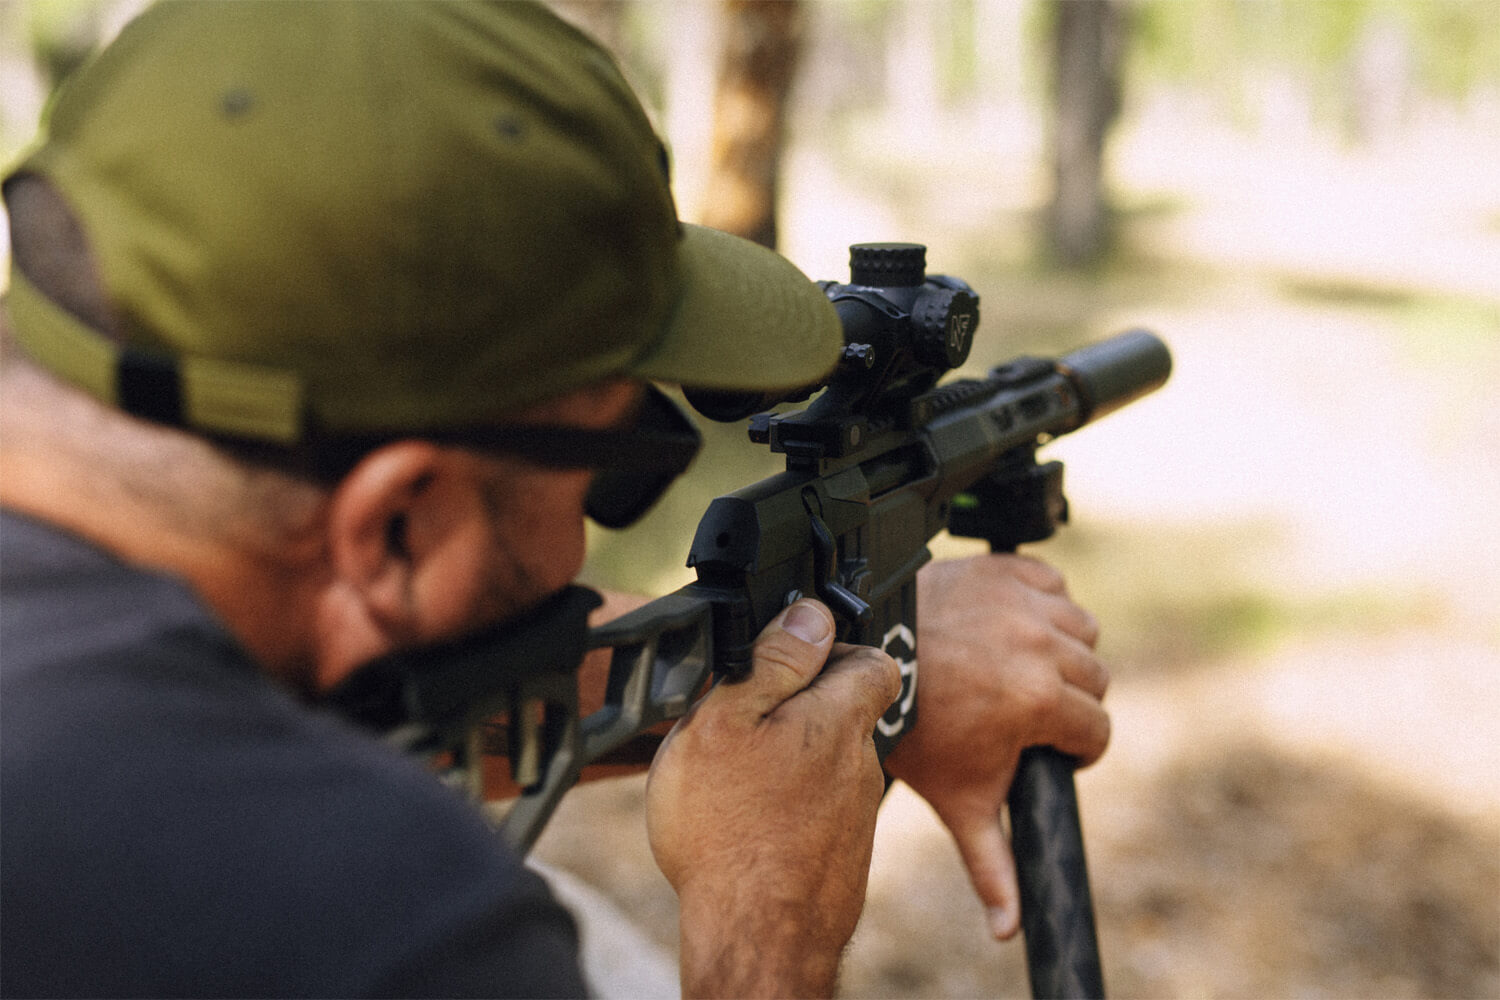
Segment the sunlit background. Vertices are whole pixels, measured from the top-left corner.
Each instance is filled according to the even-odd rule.
[[[814,278],[846,278],[848,243],[897,240],[926,243],[930,269],[965,278],[983,297],[971,374],[1020,353],[1054,354],[1136,325],[1153,329],[1172,345],[1177,369],[1166,389],[1048,448],[1065,462],[1075,522],[1035,552],[1065,570],[1075,597],[1102,618],[1116,736],[1109,756],[1079,779],[1108,986],[1118,996],[1497,997],[1500,981],[1500,409],[1500,2],[1248,2],[1237,0],[1115,3],[1119,107],[1104,135],[1102,188],[1108,227],[1098,255],[1069,266],[1048,239],[1053,173],[1057,4],[954,1],[804,3],[774,210],[778,248]],[[1020,946],[991,943],[948,838],[921,804],[898,789],[885,809],[865,917],[845,963],[847,996],[1026,995]],[[709,219],[716,80],[726,47],[723,3],[568,3],[566,8],[614,47],[671,145],[682,215]],[[639,816],[639,780],[576,792],[538,853],[629,914],[668,960],[676,947],[674,899],[650,861]],[[778,469],[737,427],[710,427],[706,455],[643,526],[592,538],[589,580],[655,596],[691,579],[683,564],[695,521],[711,497]],[[8,155],[29,139],[51,83],[140,6],[128,3],[0,3],[0,143]],[[940,538],[937,555],[968,550]],[[623,979],[600,990],[629,995]]]

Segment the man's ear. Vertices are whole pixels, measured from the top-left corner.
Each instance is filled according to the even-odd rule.
[[[414,627],[417,616],[413,591],[419,553],[414,552],[410,534],[412,514],[441,470],[441,451],[429,442],[410,440],[386,445],[367,456],[337,485],[331,498],[328,522],[328,538],[333,573],[347,594],[359,600],[372,624],[388,634],[401,635]]]

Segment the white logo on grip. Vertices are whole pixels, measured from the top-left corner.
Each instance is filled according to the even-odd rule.
[[[899,698],[876,724],[878,731],[888,738],[893,738],[903,730],[915,700],[917,685],[917,666],[915,635],[907,625],[898,623],[889,630],[882,639],[881,649],[897,661],[902,680],[902,692]]]

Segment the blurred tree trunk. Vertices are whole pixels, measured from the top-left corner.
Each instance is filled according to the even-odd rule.
[[[1110,221],[1103,171],[1103,154],[1106,137],[1119,112],[1124,31],[1123,12],[1113,0],[1066,0],[1052,5],[1054,76],[1053,160],[1054,189],[1048,216],[1048,240],[1057,261],[1072,268],[1097,262],[1109,251]]]
[[[627,5],[620,0],[549,0],[548,5],[560,17],[591,35],[608,50],[618,56],[622,53],[623,23]]]
[[[710,174],[704,198],[703,223],[774,248],[777,240],[776,222],[778,175],[783,144],[786,106],[801,47],[805,14],[800,0],[726,0],[723,8],[727,19],[714,101],[714,123],[710,151]]]

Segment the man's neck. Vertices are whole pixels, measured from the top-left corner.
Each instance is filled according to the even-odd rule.
[[[309,687],[309,656],[303,652],[308,618],[297,610],[307,589],[294,552],[276,561],[182,530],[161,510],[80,472],[65,459],[0,446],[0,505],[77,535],[133,566],[183,579],[232,632],[261,667],[296,689]]]

